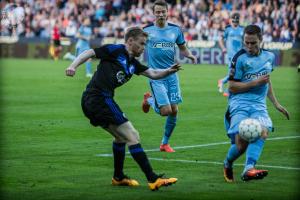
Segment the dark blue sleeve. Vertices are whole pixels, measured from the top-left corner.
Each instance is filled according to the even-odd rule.
[[[147,70],[148,68],[148,67],[140,63],[138,60],[134,59],[135,68],[135,72],[133,72],[137,75],[138,75],[143,72]]]
[[[241,81],[242,77],[242,67],[243,63],[241,59],[238,59],[242,57],[240,56],[244,54],[247,52],[243,49],[236,53],[231,61],[229,73],[229,80],[240,81]]]
[[[95,57],[99,59],[103,59],[108,58],[110,57],[110,53],[108,49],[108,46],[110,45],[105,45],[103,46],[102,46],[98,48],[96,48],[94,49],[95,53]]]

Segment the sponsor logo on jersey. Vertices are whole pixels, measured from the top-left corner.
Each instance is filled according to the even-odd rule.
[[[127,81],[125,73],[122,71],[118,71],[120,72],[117,72],[116,76],[118,83],[122,84],[126,82]]]
[[[174,43],[170,42],[156,42],[153,44],[153,48],[174,48]]]
[[[262,71],[264,72],[249,73],[244,76],[245,79],[248,80],[254,80],[260,77],[261,76],[267,75],[268,73],[268,71]]]
[[[129,72],[130,74],[134,74],[135,70],[135,68],[133,64],[131,64],[129,68]]]

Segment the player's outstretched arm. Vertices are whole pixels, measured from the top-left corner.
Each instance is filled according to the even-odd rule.
[[[141,74],[147,77],[155,80],[158,79],[163,78],[182,69],[179,63],[177,63],[172,66],[166,69],[152,69],[150,68],[143,72]]]
[[[266,84],[269,82],[269,75],[264,75],[255,80],[247,82],[243,82],[233,81],[231,80],[228,82],[229,86],[228,88],[231,93],[240,93],[248,91],[250,88],[261,85]]]
[[[67,76],[74,76],[77,68],[83,63],[87,61],[90,57],[91,58],[95,56],[95,53],[93,49],[88,49],[90,50],[87,50],[82,53],[77,57],[76,58],[65,71]]]
[[[287,110],[279,103],[274,93],[272,85],[271,80],[269,82],[269,87],[267,95],[270,100],[276,109],[280,112],[285,115],[288,120],[289,120],[289,114]]]

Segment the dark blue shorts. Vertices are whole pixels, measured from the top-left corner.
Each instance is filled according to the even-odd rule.
[[[81,104],[83,112],[93,126],[100,126],[104,128],[107,128],[110,124],[119,125],[120,125],[128,121],[128,120],[125,115],[117,104],[114,100],[112,96],[103,92],[104,93],[98,94],[89,94],[88,92],[84,92],[82,96]]]

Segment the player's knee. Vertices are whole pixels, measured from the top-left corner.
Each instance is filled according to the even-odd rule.
[[[264,128],[262,131],[261,136],[262,139],[267,139],[268,135],[268,130]]]
[[[175,116],[176,116],[178,111],[178,105],[177,104],[173,104],[171,105],[172,115]]]
[[[162,107],[160,110],[161,117],[162,116],[167,116],[172,114],[172,110],[171,107],[167,106],[169,107]]]
[[[130,145],[134,145],[140,143],[140,137],[138,131],[134,129],[134,131],[133,129],[129,135],[129,137],[127,137],[127,143],[130,147]]]
[[[175,117],[177,116],[178,110],[177,108],[173,109],[172,110],[172,111],[171,115]]]
[[[124,139],[119,137],[115,137],[114,142],[117,143],[126,143],[126,139],[125,141]]]
[[[238,139],[240,140],[236,141],[236,145],[238,150],[240,153],[244,153],[247,148],[248,144],[247,142],[242,140],[243,139]]]
[[[237,148],[240,153],[243,153],[245,150],[244,146],[240,144],[237,144]]]

